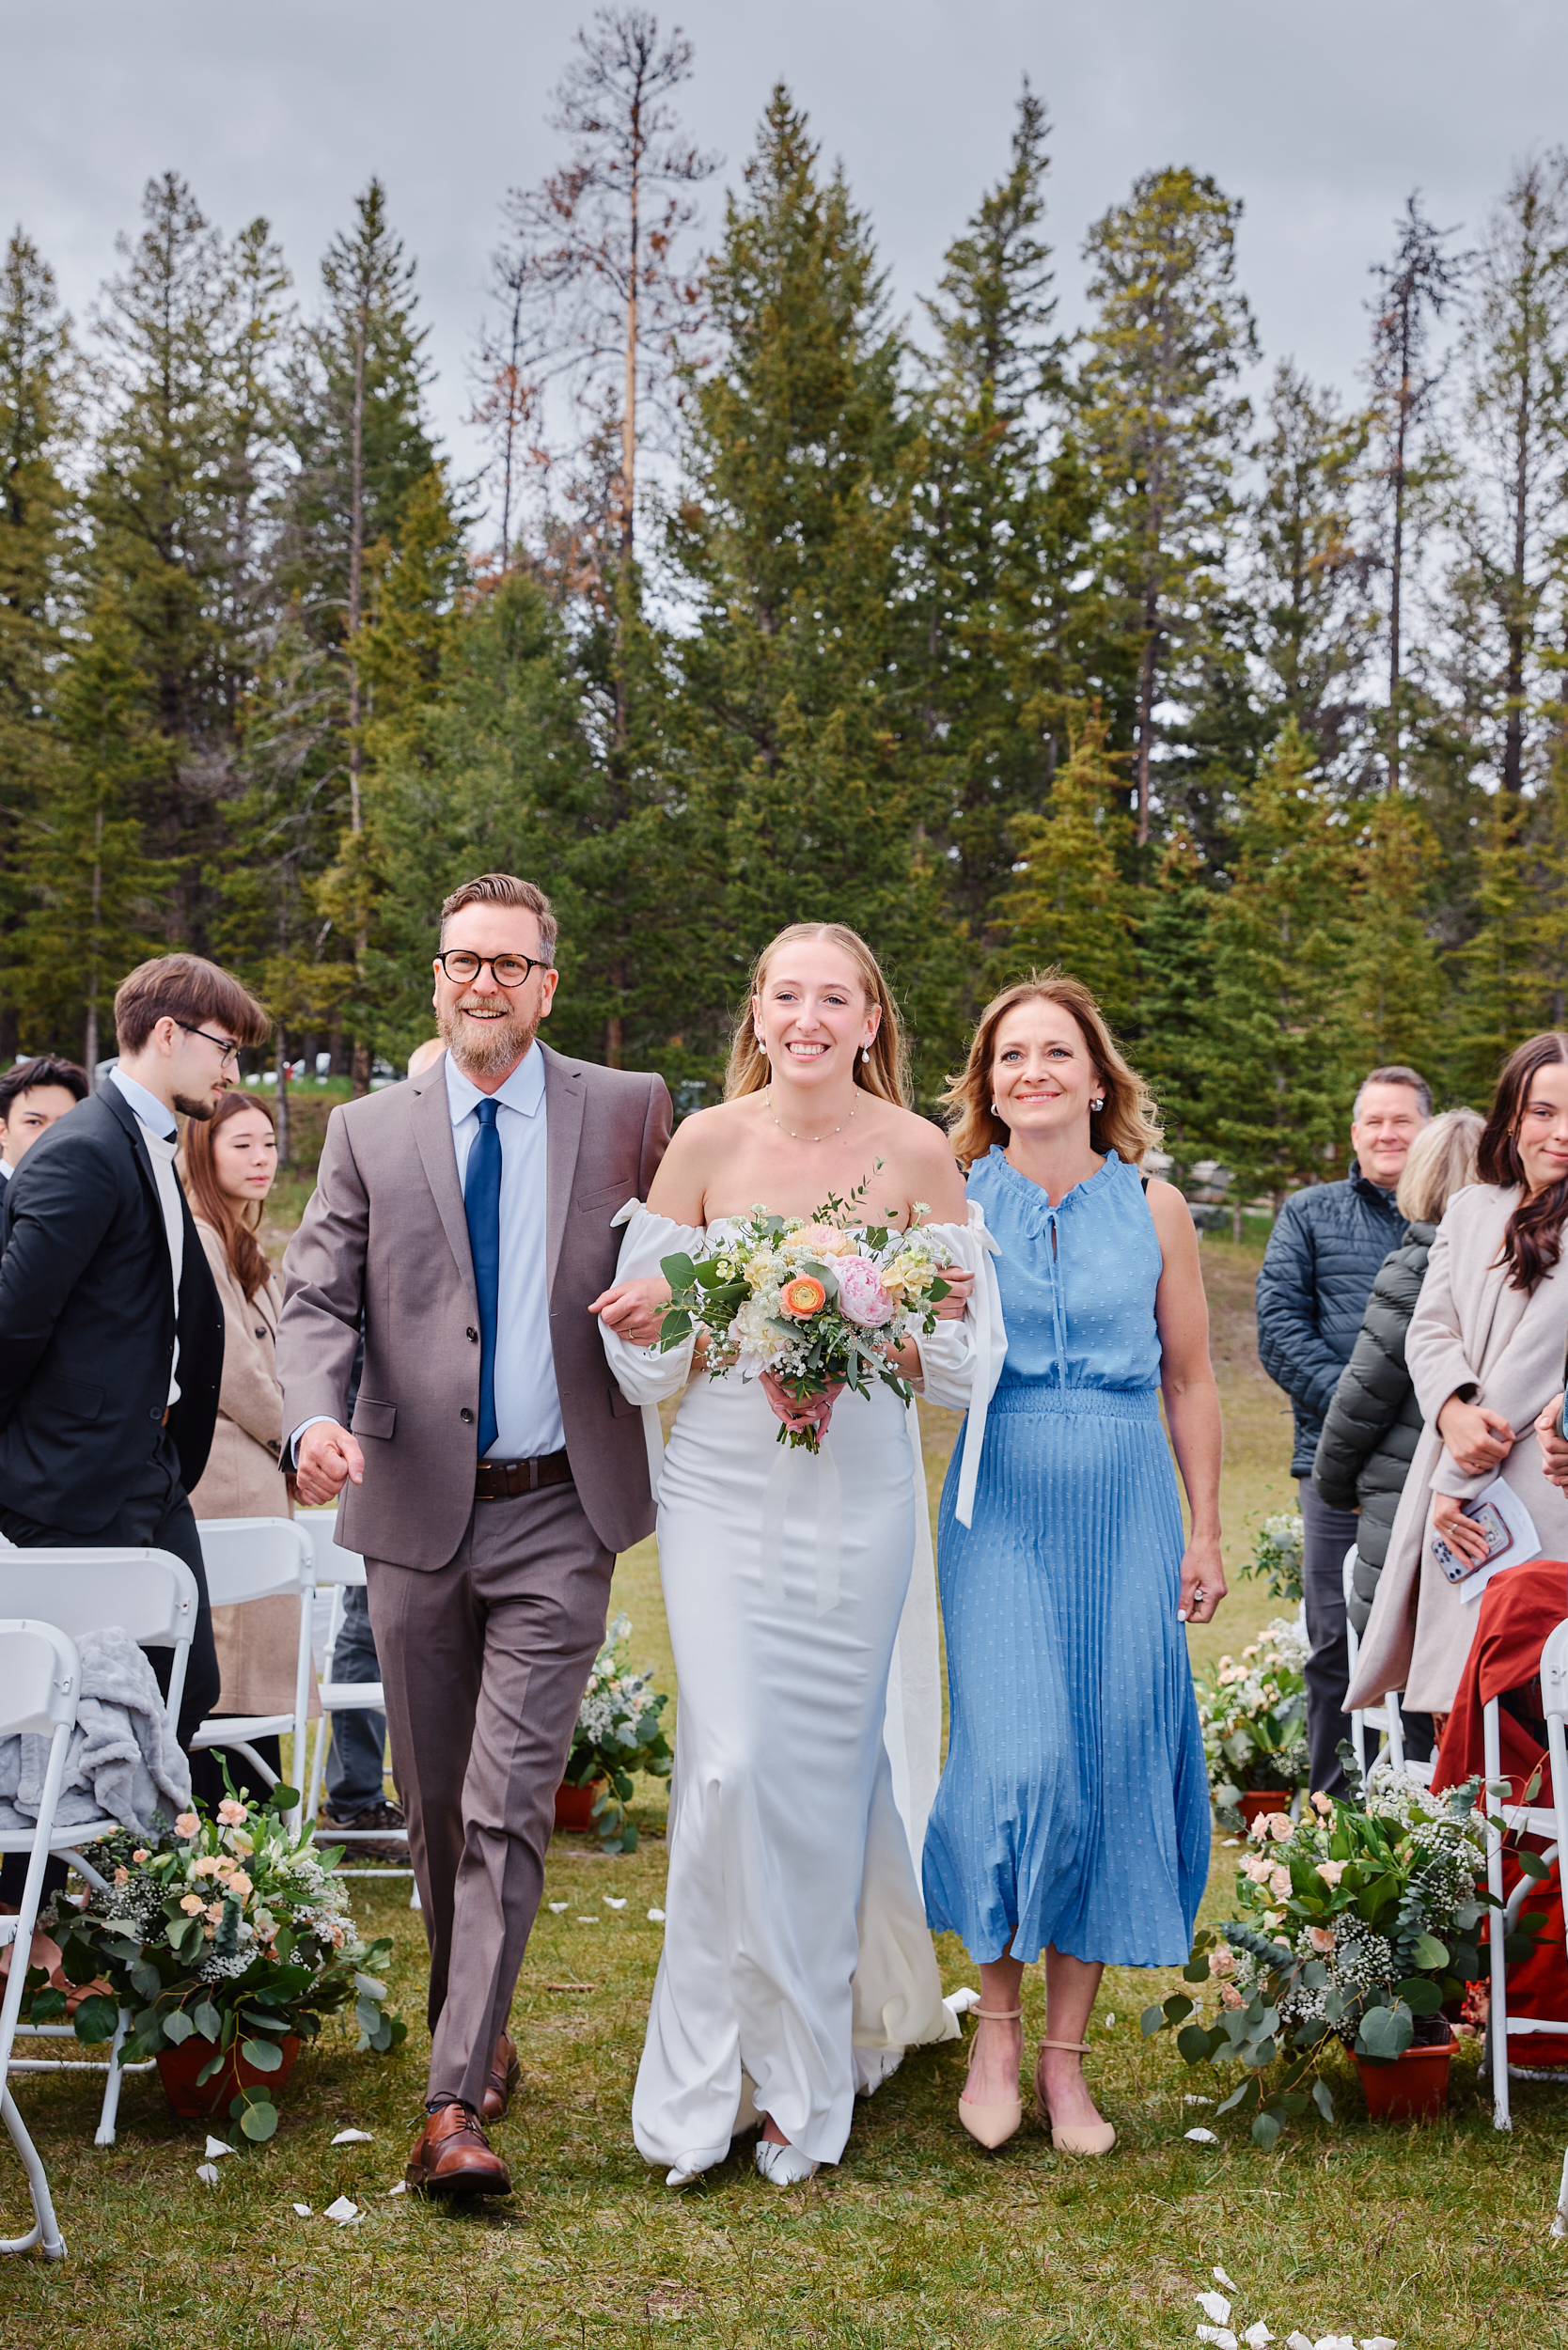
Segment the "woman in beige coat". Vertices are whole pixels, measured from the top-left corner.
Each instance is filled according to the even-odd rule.
[[[1406,1362],[1426,1422],[1403,1492],[1347,1702],[1352,1707],[1372,1706],[1392,1687],[1412,1709],[1445,1716],[1454,1702],[1480,1611],[1443,1573],[1432,1549],[1435,1534],[1466,1560],[1484,1560],[1486,1538],[1461,1507],[1500,1474],[1529,1512],[1544,1556],[1568,1559],[1568,1496],[1545,1479],[1532,1423],[1561,1387],[1568,1313],[1568,1264],[1560,1255],[1568,1203],[1568,1035],[1546,1033],[1517,1048],[1502,1071],[1479,1150],[1481,1182],[1455,1194],[1438,1229],[1406,1341]]]
[[[207,1467],[190,1497],[196,1520],[293,1514],[282,1464],[282,1392],[275,1370],[275,1339],[282,1294],[255,1233],[278,1165],[271,1107],[257,1097],[236,1089],[224,1098],[210,1122],[187,1121],[180,1166],[194,1218],[224,1308],[225,1339],[219,1409]],[[298,1603],[281,1596],[213,1610],[213,1630],[223,1683],[215,1715],[274,1714],[292,1710],[300,1628]],[[271,1767],[279,1768],[275,1739],[257,1747]]]

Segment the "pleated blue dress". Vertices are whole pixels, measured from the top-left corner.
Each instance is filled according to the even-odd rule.
[[[1055,1205],[995,1147],[968,1178],[1000,1249],[997,1269],[1008,1336],[1006,1361],[988,1415],[971,1528],[954,1514],[961,1446],[953,1452],[938,1521],[938,1564],[950,1705],[949,1748],[924,1844],[923,1883],[930,1926],[957,1933],[978,1964],[1011,1954],[1032,1964],[1049,1945],[1076,1959],[1143,1967],[1185,1960],[1209,1866],[1210,1804],[1184,1629],[1177,1618],[1183,1532],[1174,1467],[1156,1407],[1161,1350],[1153,1306],[1163,1258],[1137,1168],[1113,1156]]]

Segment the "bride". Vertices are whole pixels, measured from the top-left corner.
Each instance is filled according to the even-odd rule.
[[[882,1385],[798,1406],[767,1373],[759,1381],[697,1378],[683,1400],[660,1473],[658,1529],[662,1581],[678,1676],[679,1709],[668,1841],[667,1926],[632,2107],[636,2146],[677,2187],[727,2157],[733,2134],[765,2118],[756,2165],[771,2183],[792,2185],[842,2155],[856,2092],[875,2089],[910,2045],[956,2037],[923,1916],[914,1858],[931,1793],[901,1820],[884,1727],[904,1745],[888,1682],[904,1606],[924,1608],[932,1645],[925,1698],[933,1785],[939,1723],[929,1536],[914,1414]],[[646,1407],[687,1386],[695,1346],[650,1354],[667,1291],[658,1263],[759,1205],[800,1220],[863,1183],[867,1221],[904,1227],[932,1217],[957,1265],[936,1334],[902,1349],[898,1367],[917,1386],[962,1408],[977,1354],[967,1299],[981,1244],[969,1230],[963,1183],[941,1132],[905,1107],[904,1055],[896,1010],[876,960],[855,932],[834,923],[786,928],[760,956],[730,1054],[724,1102],[680,1125],[645,1204],[632,1208],[615,1285],[596,1301],[612,1370],[626,1398]],[[816,1418],[826,1431],[820,1457],[778,1445],[777,1432]]]

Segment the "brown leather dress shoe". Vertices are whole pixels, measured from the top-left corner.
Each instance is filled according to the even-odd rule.
[[[489,2144],[478,2119],[460,2104],[451,2104],[428,2116],[423,2129],[414,2144],[405,2171],[405,2183],[412,2189],[473,2195],[504,2194],[511,2192],[509,2170]]]
[[[503,2031],[499,2036],[494,2051],[487,2083],[480,2108],[480,2119],[487,2123],[504,2119],[520,2081],[520,2063],[515,2046],[509,2034]]]

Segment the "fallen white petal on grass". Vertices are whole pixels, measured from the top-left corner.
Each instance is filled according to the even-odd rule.
[[[1361,2350],[1397,2350],[1397,2343],[1394,2338],[1377,2336],[1371,2338],[1364,2338],[1361,2344]]]
[[[651,1907],[647,1913],[648,1921],[659,1923],[665,1922],[666,1913],[662,1907]]]
[[[217,2184],[219,2173],[214,2164],[205,2162],[197,2166],[196,2176],[211,2187]]]
[[[1108,2029],[1114,2027],[1116,2022],[1115,2013],[1108,2013],[1104,2019],[1104,2028]]]
[[[1186,2140],[1197,2143],[1213,2145],[1220,2142],[1216,2134],[1205,2128],[1199,2127],[1188,2130],[1184,2134]]]
[[[1215,2350],[1238,2350],[1237,2338],[1233,2331],[1226,2327],[1200,2324],[1196,2330],[1198,2340],[1215,2345]]]
[[[1357,2350],[1354,2337],[1348,2335],[1342,2336],[1326,2335],[1320,2338],[1313,2350]]]
[[[1311,2339],[1297,2330],[1293,2332],[1286,2338],[1286,2350],[1316,2350]]]
[[[1212,2324],[1220,2326],[1228,2326],[1231,2314],[1231,2304],[1224,2295],[1216,2292],[1205,2292],[1193,2295],[1199,2305]]]
[[[312,2207],[306,2203],[295,2201],[292,2206],[294,2213],[301,2217],[312,2217]]]
[[[576,1922],[587,1924],[591,1923],[595,1924],[601,1921],[597,1914],[591,1915],[580,1915],[576,1918]]]
[[[232,2154],[236,2150],[227,2143],[210,2136],[206,2139],[204,2158],[210,2162],[226,2155]]]
[[[564,1902],[551,1902],[548,1905],[552,1913],[558,1915],[564,1913],[569,1906],[568,1903]]]
[[[617,1898],[605,1895],[602,1897],[604,1906],[615,1911],[623,1910],[627,1905],[627,1901],[625,1897]]]
[[[402,2196],[407,2193],[407,2181],[400,2180],[387,2193],[389,2198]]]
[[[341,2225],[357,2224],[363,2216],[359,2207],[348,2197],[340,2197],[325,2208],[324,2216]]]
[[[1184,2096],[1183,2103],[1188,2106],[1212,2107],[1215,2101],[1211,2097],[1190,2093]]]
[[[1266,2350],[1266,2345],[1273,2343],[1275,2338],[1263,2322],[1260,2320],[1246,2331],[1242,2339],[1248,2346],[1248,2350]]]
[[[371,2134],[356,2128],[348,2128],[337,2134],[329,2142],[333,2147],[355,2143],[368,2143],[373,2142]]]
[[[1216,2282],[1232,2294],[1240,2290],[1222,2266],[1215,2264],[1212,2270],[1212,2276]]]
[[[1223,1840],[1226,1846],[1231,1847],[1234,1847],[1239,1846],[1241,1840],[1233,1837]]]

